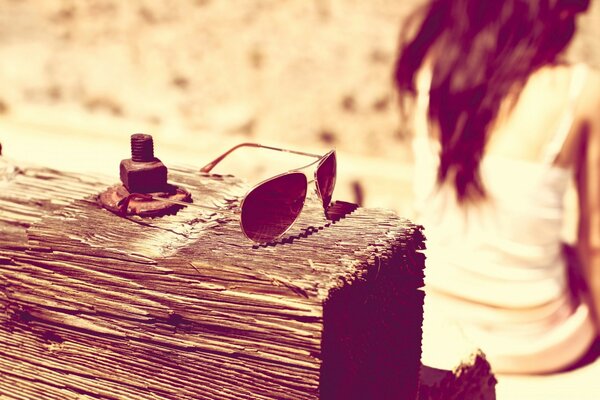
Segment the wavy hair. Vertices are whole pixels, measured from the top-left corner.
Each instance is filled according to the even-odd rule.
[[[480,176],[479,167],[488,138],[489,129],[497,116],[502,101],[514,94],[518,96],[528,77],[540,67],[558,62],[559,56],[574,36],[576,14],[587,9],[590,0],[431,0],[428,4],[411,16],[402,34],[394,71],[395,84],[399,94],[401,107],[405,113],[406,100],[416,97],[416,76],[426,60],[432,66],[432,78],[429,95],[428,118],[438,130],[441,147],[437,180],[440,185],[447,181],[455,187],[458,201],[475,200],[485,197],[485,189]]]

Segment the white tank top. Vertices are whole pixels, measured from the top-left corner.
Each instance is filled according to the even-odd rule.
[[[420,133],[414,137],[416,221],[424,226],[427,239],[425,322],[423,350],[424,358],[435,357],[439,346],[434,342],[442,340],[434,331],[454,323],[466,338],[486,353],[494,370],[512,372],[545,372],[563,368],[579,358],[591,343],[595,335],[587,306],[573,300],[567,288],[566,265],[562,252],[562,238],[564,210],[563,202],[572,171],[553,165],[573,125],[575,100],[581,91],[585,77],[585,68],[576,66],[570,86],[569,105],[553,138],[545,150],[543,160],[537,163],[485,155],[481,163],[480,170],[487,197],[481,206],[466,208],[456,202],[454,188],[436,186],[439,144],[429,138],[425,120],[415,127]],[[427,96],[419,96],[417,103],[419,115],[426,116]]]

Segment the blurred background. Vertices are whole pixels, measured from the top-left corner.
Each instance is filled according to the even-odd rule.
[[[184,164],[200,167],[235,144],[248,141],[325,154],[331,147],[338,150],[338,184],[334,198],[358,202],[369,207],[386,207],[410,217],[411,159],[406,129],[398,113],[390,76],[403,19],[424,1],[418,0],[189,0],[168,1],[132,0],[0,0],[0,140],[3,156],[19,161],[71,171],[110,175],[117,181],[119,160],[129,157],[129,136],[137,131],[154,135],[155,153],[166,165]],[[570,373],[560,377],[508,377],[500,380],[499,399],[569,398],[571,388],[586,384],[600,367]],[[254,181],[302,165],[302,160],[264,150],[246,149],[235,153],[214,172],[229,173]],[[596,0],[587,15],[580,20],[579,34],[568,54],[569,60],[600,67],[600,1]]]
[[[410,154],[402,121],[398,114],[390,77],[401,23],[423,0],[181,0],[177,1],[111,0],[0,0],[0,140],[6,157],[67,170],[117,175],[118,162],[129,155],[129,135],[138,131],[154,135],[156,155],[167,164],[188,164],[201,166],[235,143],[250,141],[323,153],[334,146],[339,152],[339,184],[336,197],[370,206],[392,208],[407,214],[410,189]],[[289,160],[261,150],[243,150],[217,170],[253,180],[297,166],[303,160]],[[569,57],[600,65],[600,36],[595,21],[600,21],[600,4],[596,4],[581,25],[581,31]]]

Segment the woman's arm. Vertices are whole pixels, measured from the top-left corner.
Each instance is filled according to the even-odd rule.
[[[600,74],[596,73],[590,75],[589,84],[584,92],[581,104],[585,114],[583,119],[581,140],[577,158],[577,170],[576,181],[579,203],[579,215],[577,247],[583,267],[583,271],[590,290],[590,300],[598,332],[600,332]]]

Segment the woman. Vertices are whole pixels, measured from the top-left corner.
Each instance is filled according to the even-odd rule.
[[[415,16],[405,32],[394,74],[404,116],[411,115],[413,120],[418,221],[424,225],[428,240],[423,354],[428,355],[428,346],[435,346],[429,334],[439,326],[458,326],[465,338],[484,350],[495,372],[540,373],[564,369],[580,359],[597,336],[593,309],[600,310],[600,292],[587,302],[569,290],[567,261],[562,251],[563,198],[570,180],[575,178],[580,210],[577,250],[588,282],[600,289],[600,75],[584,66],[561,63],[561,56],[574,34],[576,16],[588,8],[587,0],[432,0]]]

